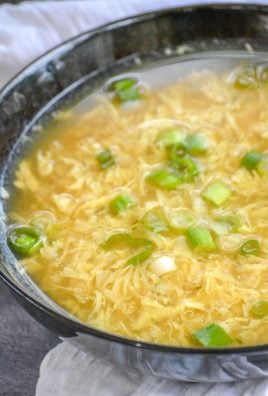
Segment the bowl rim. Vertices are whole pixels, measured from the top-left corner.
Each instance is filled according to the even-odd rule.
[[[264,10],[268,13],[267,3],[261,0],[255,1],[222,1],[215,3],[210,0],[202,0],[202,2],[197,4],[190,1],[187,5],[178,5],[155,11],[148,12],[131,16],[110,22],[93,29],[88,30],[72,37],[45,52],[24,67],[9,81],[4,85],[0,91],[0,105],[5,98],[24,77],[39,69],[42,65],[47,64],[49,59],[55,59],[56,56],[66,53],[71,49],[95,35],[101,34],[120,27],[130,25],[134,23],[153,19],[162,15],[184,11],[192,11],[204,8],[217,9],[240,9],[244,8]],[[197,355],[215,355],[219,356],[230,355],[234,355],[253,354],[257,352],[268,352],[268,344],[264,344],[238,347],[216,348],[190,347],[177,346],[160,344],[127,338],[113,333],[109,333],[103,330],[84,324],[78,320],[63,315],[46,306],[42,303],[36,300],[30,295],[23,290],[4,273],[0,269],[0,279],[13,291],[33,306],[51,317],[59,318],[64,321],[77,333],[88,334],[107,341],[111,341],[131,347],[145,349],[157,352]]]

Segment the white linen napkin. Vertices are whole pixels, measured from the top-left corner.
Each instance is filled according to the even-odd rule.
[[[186,1],[172,0],[92,0],[88,1],[65,1],[25,2],[15,6],[7,4],[0,6],[0,87],[30,62],[49,49],[75,35],[92,28],[117,19],[144,12],[177,5],[198,3],[199,0]],[[67,342],[63,342],[47,354],[41,365],[40,373],[35,396],[165,396],[193,396],[197,395],[216,396],[268,396],[268,379],[243,381],[234,383],[221,383],[217,384],[205,383],[188,383],[159,378],[142,374],[136,370],[118,366],[106,360],[98,359],[91,354],[85,353]],[[263,368],[268,374],[268,361],[267,367]],[[268,1],[258,1],[264,4]],[[249,1],[239,0],[245,3]]]

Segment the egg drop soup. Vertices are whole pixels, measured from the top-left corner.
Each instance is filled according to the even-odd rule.
[[[268,344],[268,65],[248,63],[218,73],[205,67],[157,87],[151,86],[142,73],[124,74],[110,80],[95,94],[93,102],[59,112],[49,126],[38,135],[27,154],[19,158],[10,190],[7,241],[18,262],[41,289],[60,306],[87,325],[131,339],[176,346],[220,347]],[[166,73],[164,66],[158,74],[159,78]]]

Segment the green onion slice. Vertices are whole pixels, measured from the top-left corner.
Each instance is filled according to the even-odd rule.
[[[180,178],[182,183],[189,182],[191,182],[199,173],[199,169],[196,163],[188,156],[178,156],[180,155],[174,156],[174,154],[171,163],[172,168],[176,170],[179,178]]]
[[[215,250],[216,246],[212,236],[209,230],[205,228],[199,227],[191,227],[187,229],[186,234],[187,241],[191,248],[196,251],[205,252],[210,252]]]
[[[128,77],[129,78],[125,78],[113,81],[108,87],[107,90],[110,91],[122,91],[127,90],[132,87],[136,85],[138,81],[136,78]]]
[[[110,150],[109,149],[105,149],[96,156],[98,162],[101,168],[102,169],[104,170],[115,164],[115,160]]]
[[[40,211],[35,213],[31,216],[31,217],[29,221],[29,225],[34,227],[35,228],[39,229],[49,238],[54,236],[57,230],[56,219],[52,213],[45,211]]]
[[[201,155],[206,153],[209,147],[208,141],[207,140],[203,135],[196,133],[194,134],[189,135],[186,137],[186,141],[187,151],[192,155]]]
[[[33,227],[25,225],[17,225],[10,227],[7,236],[8,245],[13,252],[22,256],[31,256],[35,254],[40,250],[43,245],[44,240],[44,236],[41,231]]]
[[[142,263],[150,257],[154,249],[154,245],[152,241],[148,239],[142,238],[133,238],[130,234],[126,233],[117,233],[110,236],[103,245],[104,249],[111,250],[115,248],[121,248],[128,247],[135,250],[137,249],[140,250],[137,254],[130,258],[126,263],[132,265],[137,265]]]
[[[255,66],[253,65],[248,65],[244,67],[237,71],[234,80],[234,87],[237,89],[242,90],[256,88],[258,84],[256,74]]]
[[[232,193],[229,187],[224,183],[220,181],[216,181],[208,186],[203,192],[202,195],[203,198],[217,206],[221,206],[222,205],[231,197]]]
[[[136,205],[136,201],[133,196],[132,196],[128,194],[121,194],[117,196],[110,202],[110,209],[112,213],[116,215],[128,208],[133,206]]]
[[[205,347],[224,347],[230,345],[232,342],[232,340],[225,330],[220,326],[216,324],[211,324],[207,326],[198,330],[193,333],[192,334],[193,339],[195,339],[201,345]]]
[[[140,87],[136,84],[138,84],[138,80],[134,78],[125,78],[117,80],[113,82],[108,86],[107,90],[114,93],[114,100],[118,102],[122,103],[130,101],[135,101],[141,99]]]
[[[219,223],[225,224],[229,227],[229,231],[234,233],[238,231],[241,225],[241,217],[237,215],[224,215],[218,218],[218,220]]]
[[[262,318],[268,315],[268,301],[260,300],[262,301],[259,301],[254,305],[251,307],[250,312],[253,316],[260,318]]]
[[[184,136],[183,135],[180,129],[176,128],[172,128],[163,131],[159,133],[157,137],[157,141],[161,146],[165,147],[169,147],[174,146],[178,149],[181,148],[185,148]]]
[[[153,185],[162,189],[168,190],[172,190],[177,188],[182,182],[181,178],[179,177],[173,169],[165,168],[160,168],[153,171],[148,175],[147,179],[149,183]]]
[[[191,227],[195,226],[196,222],[196,218],[192,212],[188,210],[182,209],[172,213],[169,219],[169,224],[172,230],[177,231],[184,231],[190,227]]]
[[[165,214],[162,208],[160,207],[156,207],[154,208],[153,208],[147,212],[146,213],[143,218],[143,224],[145,228],[152,232],[157,233],[161,233],[165,232],[169,230],[169,227],[167,219]]]
[[[241,166],[244,166],[247,170],[251,171],[255,169],[260,163],[262,161],[263,155],[263,154],[257,151],[248,151],[243,157],[241,161]]]
[[[259,241],[257,240],[252,239],[247,241],[241,246],[239,251],[241,255],[248,256],[253,255],[258,256],[261,250]]]

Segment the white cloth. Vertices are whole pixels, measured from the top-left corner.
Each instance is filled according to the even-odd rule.
[[[113,20],[140,13],[181,4],[198,3],[199,0],[92,0],[88,1],[50,1],[33,3],[27,2],[15,6],[6,4],[0,7],[0,87],[26,65],[43,53],[61,42],[77,34]],[[40,377],[37,385],[36,396],[153,396],[212,396],[220,394],[222,396],[268,396],[268,379],[216,384],[207,383],[193,384],[146,376],[133,369],[128,369],[114,365],[107,361],[94,358],[91,354],[86,354],[69,343],[64,342],[49,352],[42,363],[40,371]],[[268,4],[266,0],[262,4]]]

